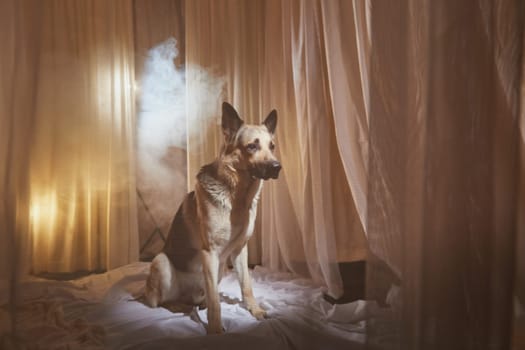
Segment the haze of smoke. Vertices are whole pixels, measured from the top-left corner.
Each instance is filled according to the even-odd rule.
[[[188,65],[184,67],[176,67],[174,61],[178,54],[176,39],[170,38],[149,50],[140,84],[138,119],[138,186],[159,225],[167,227],[186,191],[186,161],[185,152],[189,137],[194,143],[200,138],[196,136],[206,126],[215,127],[220,115],[220,106],[223,96],[224,81],[199,65]],[[187,87],[188,78],[191,85],[191,102],[188,97]]]

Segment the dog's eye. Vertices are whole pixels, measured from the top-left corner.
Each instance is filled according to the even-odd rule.
[[[246,150],[249,152],[253,152],[257,151],[258,147],[255,143],[251,143],[246,145]]]
[[[269,148],[272,152],[275,148],[275,145],[272,141],[272,143],[270,143]]]

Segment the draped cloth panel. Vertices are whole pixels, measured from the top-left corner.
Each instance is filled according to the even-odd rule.
[[[113,268],[137,260],[138,254],[133,148],[134,132],[134,79],[132,7],[129,1],[98,2],[94,1],[69,2],[56,0],[44,3],[27,1],[12,1],[2,2],[7,9],[1,13],[5,20],[2,35],[6,37],[8,55],[3,55],[2,69],[8,74],[2,74],[2,98],[7,101],[0,117],[8,144],[2,146],[3,157],[10,157],[11,161],[1,163],[2,191],[12,195],[3,213],[7,212],[8,222],[15,221],[17,239],[28,243],[18,251],[23,254],[24,272],[67,272],[83,270],[92,271]],[[13,203],[20,203],[20,207],[13,213]],[[15,258],[7,266],[18,264]]]
[[[38,48],[36,37],[39,31],[39,21],[32,21],[28,19],[37,15],[42,10],[38,5],[30,1],[5,1],[0,3],[0,38],[4,46],[5,54],[0,55],[0,198],[0,240],[4,243],[0,244],[0,279],[9,279],[10,283],[9,295],[14,304],[17,296],[16,283],[19,273],[30,269],[29,238],[28,232],[30,224],[29,219],[29,178],[28,173],[29,159],[27,134],[31,132],[34,115],[34,101],[36,93],[34,78],[36,71]]]
[[[367,235],[371,250],[387,262],[402,277],[401,289],[389,312],[369,323],[367,330],[369,346],[384,349],[489,349],[510,347],[511,311],[519,170],[518,146],[519,94],[523,33],[523,2],[474,1],[456,2],[409,1],[404,3],[374,2],[371,15],[370,103],[368,216]],[[367,291],[372,296],[381,286],[381,276],[371,271],[368,276]]]
[[[348,149],[348,142],[353,139],[339,138],[336,131],[350,132],[350,128],[343,130],[339,127],[335,114],[343,112],[338,104],[332,104],[331,77],[327,44],[324,33],[324,26],[332,20],[324,17],[322,2],[314,1],[298,2],[267,2],[266,68],[265,81],[268,102],[282,112],[278,132],[281,156],[283,163],[287,189],[269,186],[263,201],[262,223],[266,239],[262,244],[266,252],[263,263],[273,267],[286,266],[300,272],[306,267],[309,274],[329,286],[330,292],[336,295],[340,284],[337,262],[363,259],[366,255],[366,243],[359,213],[363,203],[354,203],[352,197],[355,187],[349,186],[343,165],[346,160],[339,151],[340,146]],[[364,103],[358,95],[351,95],[357,102],[356,108],[339,116],[354,123],[356,118],[367,118],[351,112],[358,110]],[[347,87],[350,83],[347,77],[335,72]],[[364,162],[361,169],[357,163],[354,169],[365,172]],[[302,247],[291,245],[293,241],[302,242]],[[351,31],[348,37],[349,42],[354,39]],[[297,238],[290,238],[292,231]],[[297,227],[292,227],[296,219]],[[351,26],[354,22],[345,24]]]
[[[321,54],[326,58],[326,76],[337,141],[337,149],[340,155],[345,172],[347,181],[352,191],[352,197],[365,233],[367,229],[367,202],[368,178],[367,174],[368,160],[368,147],[369,139],[368,134],[370,101],[369,94],[369,77],[371,44],[370,19],[370,1],[320,1],[320,8],[321,28],[317,28],[323,33],[324,50]]]

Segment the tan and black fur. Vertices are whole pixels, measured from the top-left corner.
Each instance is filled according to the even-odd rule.
[[[208,334],[221,333],[222,329],[218,285],[224,267],[230,260],[238,276],[245,306],[257,319],[263,319],[266,315],[265,311],[258,305],[254,297],[248,268],[247,243],[253,232],[259,196],[264,180],[278,177],[281,166],[274,155],[274,135],[278,115],[274,109],[261,125],[246,125],[231,105],[225,102],[222,107],[222,126],[225,142],[220,153],[214,162],[202,167],[198,174],[195,189],[187,195],[177,212],[171,226],[163,252],[157,255],[152,262],[145,293],[147,303],[152,307],[168,302],[180,302],[193,305],[207,306],[208,324]]]

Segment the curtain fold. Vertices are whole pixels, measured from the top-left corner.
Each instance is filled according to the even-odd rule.
[[[7,311],[14,316],[14,308],[18,295],[16,287],[19,274],[29,269],[31,256],[29,252],[30,241],[28,233],[29,227],[29,175],[27,171],[30,160],[28,151],[27,133],[32,131],[34,118],[34,102],[36,94],[34,83],[37,63],[38,43],[35,39],[39,31],[40,21],[30,21],[29,17],[37,16],[41,9],[40,5],[32,1],[0,1],[0,37],[5,51],[0,56],[0,202],[0,261],[0,280],[8,280],[8,292],[10,303]]]
[[[368,155],[369,91],[369,80],[371,37],[369,22],[369,14],[371,5],[369,1],[353,1],[340,0],[336,1],[320,1],[322,27],[317,29],[322,32],[325,45],[322,54],[326,60],[328,88],[331,105],[331,113],[334,119],[335,131],[339,153],[343,164],[348,183],[352,191],[352,196],[365,233],[367,229],[367,199],[368,179],[367,175]]]
[[[267,6],[266,63],[268,72],[265,77],[267,103],[276,107],[282,113],[278,130],[279,154],[284,165],[284,178],[287,188],[276,189],[276,184],[269,184],[262,202],[263,248],[263,263],[275,268],[283,265],[297,272],[310,274],[315,280],[321,281],[329,287],[330,293],[337,296],[343,291],[338,269],[338,262],[363,259],[366,255],[366,242],[349,186],[345,176],[342,159],[337,147],[339,141],[344,144],[348,141],[337,140],[335,132],[337,125],[333,118],[334,113],[330,98],[330,76],[326,54],[326,43],[323,34],[322,2],[314,1],[299,2],[269,2]],[[284,217],[286,213],[295,213],[296,220]],[[296,239],[289,239],[291,232],[295,232]],[[274,243],[272,236],[278,236],[278,244]],[[302,242],[300,247],[291,242]],[[279,18],[280,23],[276,23],[273,17]],[[290,227],[296,221],[298,226]]]

